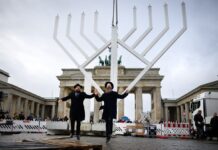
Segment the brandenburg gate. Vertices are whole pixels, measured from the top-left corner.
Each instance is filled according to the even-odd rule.
[[[161,82],[163,78],[159,73],[159,68],[151,68],[134,87],[130,92],[135,95],[135,120],[140,120],[143,109],[143,102],[143,94],[147,93],[151,94],[151,116],[152,120],[156,121],[160,121],[163,116],[161,102]],[[62,69],[63,74],[57,77],[60,82],[60,96],[67,96],[71,90],[71,89],[76,83],[80,83],[81,85],[85,85],[86,80],[82,74],[79,69]],[[141,70],[140,68],[126,68],[123,66],[119,66],[118,73],[118,93],[122,93],[133,79],[134,79]],[[103,90],[105,82],[110,80],[110,66],[97,66],[92,69],[86,69],[92,76],[92,77]],[[58,116],[69,116],[69,108],[67,107],[67,103],[59,103],[58,112]],[[101,114],[99,110],[101,104],[94,99],[94,122],[98,122],[99,119],[101,119]],[[91,103],[89,99],[84,101],[86,117],[84,121],[89,122],[90,120],[90,103]],[[124,116],[124,110],[125,100],[121,99],[123,100],[118,100],[118,114],[117,118]]]

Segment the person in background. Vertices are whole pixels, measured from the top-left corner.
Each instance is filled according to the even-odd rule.
[[[201,138],[204,138],[204,130],[203,129],[204,125],[203,118],[201,114],[202,114],[202,112],[200,109],[198,112],[194,117],[195,125],[197,129],[197,140],[199,138],[203,139]]]
[[[210,135],[210,139],[211,141],[213,136],[217,138],[218,141],[218,117],[216,111],[211,119],[210,124],[211,128]]]
[[[25,117],[23,112],[20,112],[19,116],[19,120],[25,120]]]
[[[30,115],[26,118],[28,119],[26,120],[33,121],[33,114],[31,112]]]
[[[66,121],[68,121],[68,117],[66,115],[63,120]]]
[[[15,120],[19,120],[19,117],[15,111],[13,119]]]

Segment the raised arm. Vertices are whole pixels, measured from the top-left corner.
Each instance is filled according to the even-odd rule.
[[[64,97],[63,97],[59,100],[65,101],[71,98],[71,94],[72,94],[71,92],[68,96]]]
[[[127,92],[123,94],[118,94],[117,92],[117,98],[122,99],[124,99],[127,95],[128,97],[128,92]]]
[[[95,97],[96,101],[100,102],[104,100],[103,99],[104,93],[103,95],[99,97],[98,94],[95,94]]]
[[[84,97],[87,98],[92,98],[96,95],[93,94],[89,95],[84,92]]]
[[[100,96],[102,97],[99,97],[99,94],[97,90],[95,88],[94,93],[94,94],[96,101],[100,102],[103,101],[103,96],[104,94]]]

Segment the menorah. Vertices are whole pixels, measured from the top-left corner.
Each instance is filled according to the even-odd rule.
[[[187,28],[186,16],[185,3],[183,2],[181,3],[182,17],[182,23],[183,23],[182,27],[174,36],[161,50],[150,62],[145,57],[146,55],[159,40],[166,34],[169,29],[168,6],[165,2],[164,7],[165,26],[159,34],[156,35],[156,36],[140,54],[135,49],[153,29],[152,22],[152,7],[150,4],[148,7],[148,19],[149,25],[147,29],[139,36],[130,47],[126,42],[132,35],[137,29],[136,18],[136,8],[134,5],[133,12],[133,25],[131,29],[121,38],[118,37],[118,13],[117,0],[113,0],[113,11],[112,24],[111,39],[107,40],[98,30],[98,14],[97,10],[94,14],[94,32],[97,36],[104,44],[99,48],[88,38],[84,32],[85,20],[85,15],[84,11],[81,15],[80,36],[96,51],[89,57],[87,54],[76,41],[72,38],[70,34],[71,26],[71,14],[68,15],[67,23],[66,38],[83,54],[86,59],[82,64],[79,64],[75,57],[71,54],[67,48],[63,45],[57,37],[59,20],[58,14],[55,19],[54,33],[53,35],[54,39],[63,51],[71,60],[78,68],[84,76],[91,84],[93,86],[97,89],[100,94],[104,93],[98,84],[97,84],[86,70],[85,67],[89,64],[105,50],[109,47],[111,48],[111,56],[110,77],[110,81],[114,83],[114,90],[117,90],[118,83],[117,79],[118,75],[118,66],[117,62],[118,44],[128,51],[146,65],[142,70],[136,77],[128,86],[126,90],[130,91],[137,83],[146,73],[165,53],[181,36],[185,32]]]

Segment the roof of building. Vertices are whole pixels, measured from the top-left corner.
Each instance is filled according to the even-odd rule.
[[[174,103],[178,101],[174,98],[165,98],[161,100],[163,100],[163,102],[170,102]]]
[[[201,90],[212,90],[216,89],[218,92],[218,80],[211,82],[204,84],[203,84],[199,86],[187,93],[180,97],[176,100],[177,102],[181,100],[194,94],[195,93],[196,93]]]
[[[2,74],[8,77],[11,77],[8,75],[10,74],[4,71],[5,70],[0,69],[0,74]]]
[[[44,101],[48,100],[44,98],[33,93],[19,87],[9,83],[2,81],[0,81],[0,89],[13,89],[25,94],[29,95],[36,98],[40,99]]]

